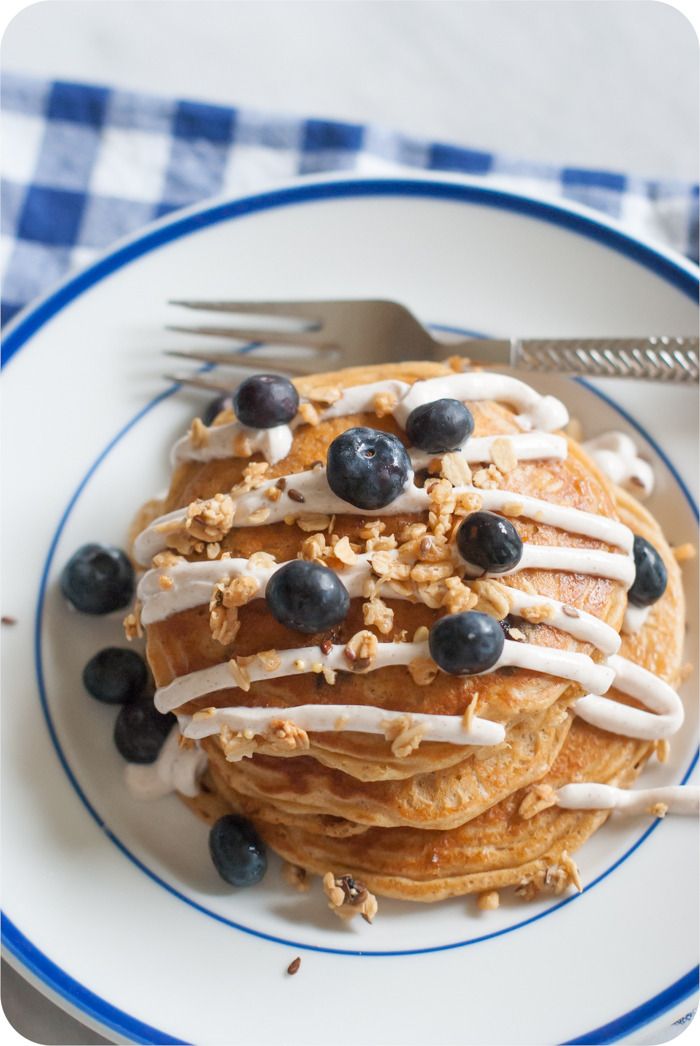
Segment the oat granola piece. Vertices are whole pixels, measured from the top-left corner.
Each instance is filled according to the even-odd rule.
[[[235,731],[227,725],[223,725],[220,730],[219,735],[221,746],[227,761],[236,762],[252,756],[258,748],[258,742],[252,731]]]
[[[492,462],[500,472],[506,474],[514,470],[518,464],[518,460],[512,440],[506,437],[499,437],[493,441],[491,448],[491,454]]]
[[[266,672],[273,672],[278,670],[281,665],[281,659],[279,653],[274,649],[268,649],[270,650],[259,651],[256,655],[257,660],[262,664],[263,668]]]
[[[311,402],[300,402],[298,410],[298,416],[303,424],[308,424],[315,427],[320,423],[320,415]]]
[[[530,901],[536,898],[542,889],[542,884],[534,879],[530,879],[524,878],[516,886],[514,891],[516,895],[527,901]]]
[[[344,656],[353,671],[358,672],[367,671],[376,658],[379,644],[375,634],[367,630],[361,630],[353,635],[346,645],[344,651]]]
[[[389,580],[405,580],[409,577],[411,568],[409,564],[401,562],[396,556],[392,556],[389,551],[380,551],[372,553],[370,561],[371,567],[375,574]]]
[[[378,906],[376,898],[361,881],[349,875],[335,876],[333,872],[328,871],[323,877],[323,889],[329,901],[329,906],[335,914],[344,919],[351,918],[359,913],[366,922],[371,924],[378,910]]]
[[[300,529],[308,533],[320,531],[331,531],[334,518],[326,514],[316,513],[305,513],[293,518],[293,520]]]
[[[270,569],[276,565],[276,561],[274,556],[264,551],[259,551],[254,553],[250,556],[248,561],[250,568],[255,570],[259,569],[263,570]]]
[[[492,464],[484,468],[478,470],[473,476],[473,484],[477,487],[483,489],[494,489],[499,488],[504,478],[502,474],[496,466]]]
[[[649,812],[650,814],[659,819],[663,819],[666,815],[668,811],[668,804],[661,802],[657,802],[650,807]]]
[[[456,499],[455,514],[460,517],[468,515],[472,512],[480,510],[484,501],[476,492],[464,492],[456,495]]]
[[[410,572],[410,578],[418,584],[432,583],[445,580],[453,574],[454,567],[451,561],[444,561],[446,562],[432,563],[420,562],[411,567]]]
[[[307,732],[289,720],[274,720],[270,725],[265,734],[265,741],[268,747],[285,752],[294,751],[305,751],[309,749],[310,744]]]
[[[396,549],[397,543],[395,535],[389,534],[367,539],[365,546],[365,551],[369,553],[375,551],[390,551]]]
[[[662,764],[667,762],[670,750],[669,740],[664,738],[657,741],[655,745],[655,754],[658,762]]]
[[[323,532],[316,532],[302,541],[299,557],[308,561],[322,561],[327,551],[326,541]]]
[[[548,604],[538,604],[538,605],[523,607],[518,613],[522,618],[532,624],[539,624],[551,620],[554,616],[554,608]]]
[[[235,510],[235,504],[230,495],[219,493],[208,499],[197,499],[188,506],[185,527],[194,540],[205,542],[220,542],[229,532],[232,528]]]
[[[478,600],[478,596],[462,579],[457,576],[452,576],[445,579],[445,591],[441,605],[445,607],[451,615],[452,614],[472,610],[477,604]]]
[[[426,728],[421,724],[414,724],[410,715],[405,715],[386,722],[384,726],[385,739],[391,744],[392,754],[397,758],[405,758],[420,746]]]
[[[236,686],[246,692],[250,690],[251,680],[246,667],[241,662],[242,659],[233,657],[228,663],[230,672]]]
[[[357,561],[357,554],[351,546],[348,536],[345,536],[336,540],[332,547],[332,554],[334,558],[338,560],[344,565],[354,565]]]
[[[470,701],[463,714],[462,720],[462,724],[465,730],[470,731],[475,717],[479,699],[479,692],[475,691],[472,696]]]
[[[217,600],[220,594],[215,592],[209,607],[209,621],[212,638],[222,645],[228,645],[234,641],[240,629],[240,623],[237,607],[226,608]]]
[[[398,538],[399,542],[409,542],[423,537],[427,532],[427,525],[415,522],[402,525],[398,532]]]
[[[378,418],[391,414],[398,401],[397,397],[391,392],[386,391],[377,393],[373,398],[373,409]]]
[[[490,579],[477,579],[471,584],[478,599],[476,606],[477,611],[483,612],[502,620],[510,613],[510,603],[503,585]]]
[[[417,685],[422,686],[430,685],[437,676],[438,668],[434,661],[429,657],[424,657],[420,656],[411,660],[407,666],[413,680]]]
[[[358,531],[358,535],[361,539],[366,540],[379,537],[386,530],[386,525],[384,521],[376,519],[372,519],[367,521],[363,521],[362,525]]]
[[[158,553],[153,557],[152,564],[154,568],[160,568],[165,569],[185,563],[186,561],[185,557],[176,554],[168,549]]]
[[[582,892],[582,883],[577,865],[567,851],[562,851],[559,862],[550,866],[545,870],[542,886],[553,890],[556,895],[560,894],[570,885],[574,885],[578,892]]]
[[[130,642],[137,638],[142,638],[143,634],[143,630],[141,620],[141,603],[137,600],[134,605],[133,609],[123,620],[123,626],[126,639]]]
[[[242,607],[255,598],[259,591],[259,582],[254,577],[246,576],[233,577],[227,582],[217,584],[216,588],[221,590],[221,599],[224,607]]]
[[[444,454],[440,461],[440,473],[443,478],[449,481],[452,485],[457,487],[470,485],[472,481],[472,471],[463,453],[459,451],[455,451]]]
[[[193,449],[200,449],[209,445],[209,431],[199,417],[195,417],[192,422],[189,433],[189,439]]]
[[[500,896],[498,891],[488,891],[479,895],[477,901],[477,906],[480,911],[492,911],[498,909],[500,902]]]
[[[362,608],[364,624],[369,628],[374,627],[383,635],[387,635],[392,631],[394,619],[394,611],[384,603],[382,599],[375,597],[363,604]]]

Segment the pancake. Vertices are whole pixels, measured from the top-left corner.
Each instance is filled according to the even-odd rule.
[[[294,425],[273,437],[241,427],[228,410],[208,430],[196,424],[176,448],[173,482],[165,499],[140,514],[134,557],[150,569],[138,587],[158,710],[176,712],[188,744],[195,740],[209,758],[200,796],[186,801],[210,823],[231,810],[249,818],[267,843],[291,863],[312,873],[354,876],[375,893],[423,901],[514,886],[528,896],[545,887],[560,889],[575,878],[570,855],[607,819],[607,810],[564,810],[555,795],[565,785],[588,782],[629,787],[656,746],[654,736],[635,736],[634,711],[673,703],[665,691],[643,700],[634,664],[676,687],[681,663],[685,608],[678,566],[655,519],[629,494],[613,486],[576,442],[554,431],[566,421],[561,405],[504,376],[418,363],[352,369],[295,380],[303,403]],[[414,470],[399,496],[383,510],[357,510],[331,494],[324,466],[331,441],[356,425],[391,434],[407,445],[403,401],[431,402],[427,389],[468,402],[474,431],[457,453],[430,455],[409,447]],[[323,631],[303,633],[272,616],[265,587],[282,565],[299,559],[328,566],[349,589],[349,608],[342,620]],[[437,620],[469,611],[500,620],[506,639],[497,664],[480,673],[454,674],[433,663],[428,641]],[[476,572],[458,554],[457,532],[463,518],[478,510],[496,512],[511,523],[522,550],[520,562],[505,574]],[[669,576],[665,592],[620,640],[634,574],[632,534],[648,539],[662,558]]]
[[[311,685],[307,675],[255,682],[247,693],[224,689],[183,705],[180,711],[188,715],[202,708],[236,705],[291,707],[305,702],[363,704],[409,712],[462,715],[478,690],[480,715],[503,724],[549,709],[572,689],[567,682],[535,672],[519,671],[496,673],[476,679],[440,674],[429,687],[416,684],[404,668],[389,668],[366,675],[342,674],[331,688],[318,676]],[[147,653],[157,686],[163,687],[176,678],[231,658],[251,656],[262,648],[280,651],[298,646],[300,634],[274,621],[263,600],[255,599],[239,610],[240,629],[234,641],[223,645],[212,639],[207,606],[194,607],[147,627]],[[516,495],[524,493],[615,520],[614,500],[607,484],[578,447],[571,443],[565,461],[522,461],[508,475],[508,489]],[[320,733],[312,739],[322,761],[364,780],[402,776],[450,765],[458,757],[451,746],[421,746],[415,756],[393,762],[387,745],[368,735],[325,735]],[[619,631],[625,605],[624,586],[615,580],[563,571],[523,570],[508,579],[510,587],[545,595],[589,612]],[[339,432],[358,424],[403,433],[391,417],[364,412],[296,429],[291,453],[265,471],[266,479],[293,475],[325,458],[329,443]],[[240,481],[248,459],[230,458],[208,462],[186,462],[176,469],[164,512],[230,488]],[[263,549],[281,562],[297,557],[305,532],[285,523],[232,529],[220,543],[221,552],[244,558]],[[312,396],[314,388],[343,388],[384,378],[455,376],[449,368],[436,364],[360,368],[296,380],[300,393]],[[513,521],[523,541],[531,545],[561,546],[615,552],[612,545],[515,516]],[[520,433],[512,411],[500,404],[488,401],[471,403],[476,437]],[[430,627],[436,616],[432,607],[386,597],[394,616],[394,628],[379,641],[393,641],[403,632],[412,637],[421,626]],[[356,539],[364,523],[378,518],[385,525],[383,537],[399,534],[408,524],[421,522],[424,514],[371,514],[365,517],[335,515],[332,534]],[[557,630],[540,625],[532,642],[603,659],[592,646]],[[361,600],[353,600],[348,618],[333,631],[332,640],[343,645],[363,627]],[[308,636],[309,646],[329,638],[328,634]],[[196,552],[186,556],[192,562],[206,557]]]

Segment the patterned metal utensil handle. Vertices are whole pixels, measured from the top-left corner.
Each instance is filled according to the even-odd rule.
[[[694,337],[664,337],[641,338],[586,338],[564,341],[553,339],[513,339],[511,343],[511,362],[514,367],[526,370],[545,372],[573,373],[593,377],[599,376],[636,378],[673,383],[687,383],[698,382],[699,373],[698,352],[699,339]]]

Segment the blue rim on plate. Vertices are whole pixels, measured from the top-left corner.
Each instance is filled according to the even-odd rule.
[[[694,267],[671,257],[593,217],[527,197],[473,185],[425,179],[336,179],[305,184],[205,207],[162,222],[116,248],[22,313],[11,323],[3,341],[3,365],[51,318],[100,280],[147,253],[208,226],[261,211],[327,199],[378,196],[413,196],[458,202],[514,212],[562,227],[573,233],[594,240],[651,271],[695,301],[698,296],[698,275]],[[8,952],[53,991],[98,1023],[136,1042],[157,1043],[182,1041],[158,1030],[121,1011],[80,985],[34,946],[9,919],[3,915],[2,936]],[[690,995],[698,986],[698,967],[657,995],[615,1020],[571,1041],[588,1043],[613,1042],[650,1022]],[[92,473],[125,430],[121,431],[94,463],[71,500],[51,543],[38,600],[35,637],[38,641],[45,582],[52,555],[65,520]],[[598,390],[583,383],[625,417],[655,449],[671,472],[697,517],[698,512],[691,495],[670,461],[636,420]],[[63,755],[48,714],[40,664],[37,660],[40,693],[51,737],[63,767],[93,817],[102,822],[78,786]],[[618,867],[658,826],[652,824],[634,845],[587,889]],[[477,942],[484,937],[435,948],[421,949],[397,954],[442,950]],[[110,833],[112,841],[150,876],[157,878]],[[128,428],[173,390],[166,390],[128,424]],[[519,925],[530,923],[571,901],[571,897]],[[295,946],[348,954],[347,950],[319,948],[295,942]],[[237,928],[271,940],[278,939],[233,923]],[[164,887],[194,905],[167,884],[158,879]],[[684,778],[689,776],[697,760],[697,752]],[[398,953],[364,953],[366,957]],[[226,922],[222,917],[201,908],[207,914]],[[518,928],[509,927],[490,937]]]

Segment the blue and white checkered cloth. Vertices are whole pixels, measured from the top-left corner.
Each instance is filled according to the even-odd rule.
[[[87,84],[41,80],[5,73],[2,86],[3,134],[2,224],[3,322],[71,270],[92,260],[107,245],[157,217],[216,194],[258,192],[300,175],[347,171],[365,175],[404,174],[411,170],[463,173],[496,188],[517,190],[546,199],[568,199],[583,203],[621,221],[630,232],[698,260],[698,185],[675,181],[649,180],[614,172],[537,164],[450,144],[425,141],[375,126],[289,116],[136,93]]]

